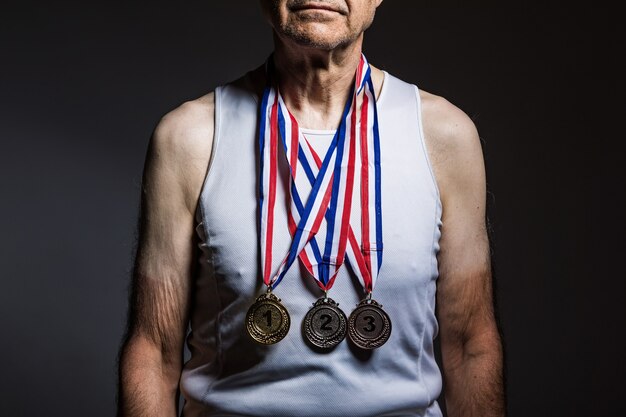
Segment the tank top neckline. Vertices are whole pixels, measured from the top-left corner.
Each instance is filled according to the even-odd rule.
[[[388,72],[384,70],[380,70],[383,72],[383,79],[380,92],[376,98],[376,104],[379,105],[386,94],[385,93],[387,89],[386,86],[388,84],[389,76]],[[337,130],[326,130],[308,129],[300,128],[300,130],[308,130],[309,133],[316,132],[322,132],[319,134],[328,134],[333,133]],[[250,95],[254,98],[255,103],[259,104],[259,98],[253,91],[249,91]],[[245,75],[249,79],[251,72]]]
[[[329,130],[304,128],[300,127],[299,129],[301,133],[305,135],[322,136],[334,135],[336,133],[336,129]]]
[[[319,129],[307,128],[299,127],[299,129],[302,133],[306,135],[325,136],[334,135],[338,129]],[[385,87],[388,73],[384,70],[382,70],[383,74],[383,80],[380,93],[376,99],[377,106],[380,102],[380,101],[383,96],[385,91]]]

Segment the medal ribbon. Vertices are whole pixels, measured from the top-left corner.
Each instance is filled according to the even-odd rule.
[[[262,98],[259,141],[261,157],[260,201],[261,215],[261,252],[264,269],[263,275],[264,283],[271,288],[276,288],[295,259],[299,257],[309,273],[314,276],[320,288],[326,291],[331,288],[347,253],[366,291],[371,293],[382,259],[382,238],[380,200],[380,157],[378,127],[371,72],[366,60],[362,55],[355,78],[355,85],[346,104],[341,123],[323,160],[310,147],[299,130],[297,122],[287,109],[280,95],[269,82]],[[276,176],[277,170],[278,136],[281,137],[290,170],[290,208],[288,218],[289,229],[293,239],[288,253],[275,274],[271,274],[272,259],[273,215],[276,196]],[[359,142],[361,157],[361,186],[363,243],[360,251],[349,222],[354,182],[356,152]],[[325,217],[327,225],[327,232],[323,253],[315,237]],[[365,88],[363,102],[359,119],[357,113],[357,96]],[[373,243],[368,240],[370,224],[374,226],[376,239]],[[370,166],[374,167],[375,175],[374,182],[368,181]],[[374,148],[374,161],[368,159],[368,148]],[[305,205],[300,195],[308,195]],[[271,59],[268,63],[268,76],[271,72]],[[370,211],[376,213],[374,219],[369,218]],[[375,273],[371,273],[371,265],[375,265]],[[368,199],[371,194],[375,195],[376,199]]]
[[[348,246],[346,254],[349,262],[367,294],[371,293],[376,283],[382,261],[382,216],[380,160],[380,138],[378,126],[378,119],[374,89],[370,74],[366,74],[367,85],[361,107],[360,134],[361,201],[361,247],[359,244],[351,227],[348,231]],[[310,183],[314,177],[322,162],[314,149],[310,145],[305,139],[306,145],[303,150],[301,162],[306,171],[313,172],[309,177]],[[370,174],[374,177],[372,182]],[[370,240],[373,235],[374,239]]]
[[[302,215],[294,230],[293,240],[289,250],[276,273],[272,275],[272,246],[274,231],[274,210],[276,195],[278,140],[279,133],[278,122],[279,94],[273,86],[271,81],[272,69],[272,61],[268,60],[268,84],[262,97],[259,135],[261,179],[260,184],[260,199],[261,253],[263,268],[263,281],[270,288],[275,288],[281,281],[289,267],[298,256],[306,244],[318,231],[326,210],[332,197],[331,181],[336,176],[341,176],[341,163],[336,163],[336,149],[345,146],[345,137],[339,136],[339,140],[335,140],[329,149],[320,168],[318,175],[313,185],[308,199],[302,210]],[[345,118],[351,107],[351,99],[346,104],[342,123],[339,130],[345,132]],[[292,154],[285,139],[285,130],[282,134],[283,142],[288,159]],[[296,158],[294,164],[290,162],[291,177],[293,175]],[[292,205],[302,202],[292,200]],[[290,190],[296,190],[293,185]]]

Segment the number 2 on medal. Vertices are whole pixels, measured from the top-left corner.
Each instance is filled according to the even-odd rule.
[[[376,327],[375,323],[375,319],[373,316],[369,315],[367,316],[365,316],[364,319],[367,320],[367,326],[362,328],[364,329],[363,330],[367,332],[371,332],[375,331]]]
[[[267,327],[271,327],[272,325],[272,314],[271,310],[268,309],[263,315],[266,318],[267,322]]]
[[[323,314],[319,317],[323,320],[324,320],[320,328],[322,330],[328,331],[333,330],[330,326],[329,328],[328,325],[332,322],[332,318],[330,315],[326,314]]]

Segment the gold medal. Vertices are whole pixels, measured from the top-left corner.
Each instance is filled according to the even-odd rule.
[[[322,297],[315,302],[313,307],[305,316],[303,323],[303,333],[306,340],[311,344],[316,347],[324,349],[329,349],[333,348],[341,342],[345,337],[347,329],[347,321],[346,316],[335,301],[327,297]]]
[[[286,309],[281,303],[279,298],[269,291],[259,296],[255,302],[249,309],[246,316],[246,327],[249,334],[255,341],[261,344],[268,345],[275,344],[284,338],[288,333],[290,326],[290,317]]]
[[[357,346],[363,349],[373,349],[382,346],[390,337],[392,327],[390,319],[386,312],[383,310],[381,305],[374,300],[369,298],[360,302],[357,307],[351,314],[348,320],[348,335],[350,340]]]

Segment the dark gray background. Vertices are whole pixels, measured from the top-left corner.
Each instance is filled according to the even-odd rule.
[[[0,207],[0,329],[0,416],[112,416],[115,408],[116,356],[123,331],[143,160],[151,131],[162,115],[182,102],[196,97],[260,64],[271,50],[271,36],[254,1],[206,1],[129,3],[99,2],[5,5],[0,30],[0,188],[2,199]],[[494,240],[498,306],[505,341],[510,416],[624,416],[624,294],[623,254],[624,250],[624,153],[619,150],[623,81],[615,64],[624,50],[622,32],[611,10],[560,8],[546,6],[502,7],[493,2],[467,7],[454,3],[386,0],[380,8],[374,25],[366,35],[365,52],[372,63],[457,104],[475,120],[484,143]]]

